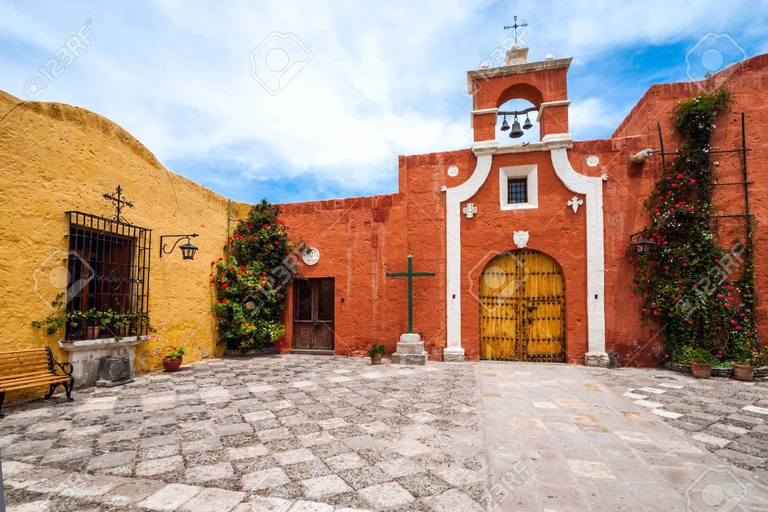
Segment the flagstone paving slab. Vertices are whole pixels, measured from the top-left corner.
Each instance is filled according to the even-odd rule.
[[[5,408],[0,444],[9,510],[154,510],[247,512],[277,510],[335,512],[371,511],[640,510],[685,510],[691,488],[699,501],[706,486],[717,485],[728,497],[747,489],[739,504],[746,510],[759,510],[768,499],[754,479],[767,457],[768,405],[762,384],[733,388],[733,400],[709,383],[654,378],[654,370],[603,370],[572,366],[505,363],[430,363],[422,367],[380,365],[373,371],[365,359],[293,355],[251,359],[217,359],[190,365],[179,372],[146,375],[123,387],[79,389],[74,403],[42,400]],[[750,474],[730,464],[757,470]]]

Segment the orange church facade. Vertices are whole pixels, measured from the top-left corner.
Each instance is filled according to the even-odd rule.
[[[754,179],[750,189],[752,214],[759,223],[768,213],[761,177],[766,163],[766,143],[757,137],[768,123],[763,113],[768,85],[768,56],[756,56],[702,82],[653,85],[608,140],[575,141],[569,133],[567,79],[570,58],[527,62],[527,48],[515,48],[508,53],[506,66],[468,72],[474,102],[471,118],[475,141],[470,149],[399,157],[399,191],[394,194],[282,205],[282,215],[292,238],[315,249],[313,260],[300,268],[308,283],[291,289],[285,315],[287,334],[283,351],[319,351],[341,355],[362,355],[374,343],[384,343],[391,354],[401,334],[408,331],[407,280],[385,276],[390,272],[405,272],[408,254],[413,255],[414,272],[433,272],[437,275],[413,278],[413,332],[420,334],[430,359],[450,361],[486,359],[553,361],[597,365],[608,364],[608,352],[616,352],[622,365],[652,365],[663,344],[662,326],[639,322],[640,299],[631,297],[632,271],[622,253],[630,237],[649,221],[642,204],[662,170],[659,154],[640,164],[631,162],[631,156],[646,148],[659,148],[658,121],[666,144],[675,147],[676,139],[670,124],[674,105],[708,88],[723,85],[733,92],[736,102],[714,137],[720,147],[741,147],[740,113],[745,113],[750,166]],[[528,100],[538,113],[540,142],[501,146],[495,137],[500,108],[511,99]],[[722,210],[737,213],[744,207],[741,187],[719,187],[714,201]],[[768,279],[763,262],[763,229],[755,232],[757,297]],[[717,171],[723,181],[739,181],[742,163],[735,157],[723,157]],[[732,239],[744,226],[725,222],[717,233]],[[758,300],[760,321],[766,309]]]

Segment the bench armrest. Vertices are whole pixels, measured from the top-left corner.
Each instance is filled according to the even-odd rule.
[[[73,367],[72,363],[67,362],[59,363],[54,360],[54,373],[58,374],[58,373],[55,367],[58,367],[62,374],[67,376],[71,376],[73,371]]]
[[[73,367],[72,363],[67,362],[59,363],[54,357],[49,347],[45,347],[47,352],[50,359],[51,368],[54,374],[59,375],[56,366],[61,373],[60,375],[71,376],[73,371]]]

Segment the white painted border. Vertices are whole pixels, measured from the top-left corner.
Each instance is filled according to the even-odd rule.
[[[523,166],[500,167],[499,172],[500,204],[500,209],[503,211],[525,209],[533,209],[538,208],[538,186],[537,165],[522,165]],[[528,201],[525,203],[508,203],[508,180],[511,178],[527,178],[526,184]]]
[[[499,144],[496,140],[473,143],[472,150],[477,157],[476,167],[472,175],[463,183],[459,186],[445,189],[446,195],[446,302],[447,322],[446,331],[447,339],[447,346],[444,352],[444,361],[460,361],[464,359],[464,352],[461,341],[461,203],[473,197],[485,182],[490,172],[493,153],[498,149]]]
[[[543,142],[549,143],[552,162],[557,175],[570,191],[585,195],[586,221],[587,286],[588,328],[588,359],[605,355],[605,327],[604,280],[605,274],[602,181],[602,177],[590,177],[577,173],[572,167],[568,158],[567,149],[572,146],[573,137],[569,134],[552,134],[544,137]]]
[[[539,150],[549,150],[556,174],[570,191],[586,196],[586,222],[588,333],[588,358],[599,359],[608,358],[605,354],[604,254],[604,237],[601,177],[590,177],[577,173],[569,163],[567,151],[574,143],[570,133],[545,135],[539,146]],[[490,173],[493,155],[499,151],[499,143],[494,140],[473,143],[472,150],[477,157],[476,167],[469,179],[457,187],[445,188],[446,196],[446,282],[447,346],[444,352],[444,361],[463,361],[464,355],[461,339],[461,203],[472,198],[486,181]]]

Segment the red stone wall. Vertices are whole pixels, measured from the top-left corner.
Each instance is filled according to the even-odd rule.
[[[283,205],[283,215],[294,241],[302,240],[321,251],[320,263],[300,270],[308,277],[334,277],[336,281],[336,354],[362,355],[372,343],[384,343],[392,353],[399,335],[407,329],[406,279],[385,277],[386,272],[405,271],[408,253],[413,254],[415,271],[435,271],[438,276],[416,278],[414,289],[415,330],[421,334],[433,359],[441,358],[432,350],[445,348],[445,200],[442,186],[455,187],[472,175],[476,159],[470,150],[400,157],[399,192],[391,195]],[[469,282],[477,283],[484,264],[492,258],[493,252],[514,249],[512,233],[517,230],[531,231],[528,247],[547,253],[561,263],[566,279],[568,361],[582,363],[587,346],[585,233],[584,207],[575,214],[566,204],[573,195],[555,175],[548,152],[495,155],[489,178],[471,201],[478,207],[478,214],[471,220],[462,217],[462,341],[468,359],[478,358],[479,305],[468,292]],[[591,176],[608,175],[604,188],[604,208],[606,267],[606,349],[618,351],[623,365],[655,365],[654,353],[661,350],[662,326],[642,324],[639,319],[640,298],[629,297],[633,272],[622,253],[630,235],[650,221],[641,205],[661,172],[660,155],[652,155],[644,165],[632,164],[629,157],[644,148],[658,148],[657,122],[661,122],[667,151],[678,145],[670,124],[674,105],[700,91],[695,83],[657,84],[647,92],[610,139],[576,142],[568,157],[575,171]],[[714,143],[726,149],[741,145],[740,113],[746,112],[752,211],[757,222],[765,224],[768,211],[765,176],[768,154],[763,135],[768,130],[768,55],[747,60],[734,70],[726,70],[725,84],[735,95],[736,105],[719,120]],[[499,166],[538,164],[539,184],[539,209],[499,211]],[[768,287],[764,228],[759,224],[755,233],[758,300],[763,321],[768,312],[760,296]],[[718,187],[715,200],[724,215],[743,212],[743,188],[735,186]],[[545,93],[545,102],[565,98],[565,85],[556,72],[546,72],[531,81]],[[719,182],[741,181],[741,164],[738,153],[717,156]],[[729,247],[735,235],[743,231],[743,222],[722,220],[718,231],[721,243]],[[499,106],[487,99],[508,89],[509,83],[483,83],[483,98],[474,109]],[[593,168],[586,164],[587,155],[598,155],[601,164]],[[458,177],[446,176],[450,165],[459,167]],[[723,73],[710,79],[712,83],[725,77]],[[287,351],[291,343],[290,322],[289,327]]]

